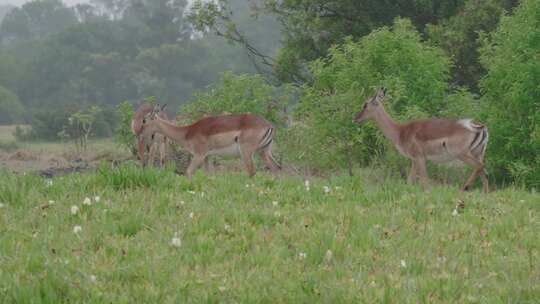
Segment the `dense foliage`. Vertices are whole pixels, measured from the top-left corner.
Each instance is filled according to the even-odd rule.
[[[250,113],[259,115],[276,124],[284,125],[286,119],[285,115],[287,110],[287,106],[291,103],[293,89],[287,86],[280,88],[275,87],[265,82],[264,78],[259,75],[234,75],[230,73],[224,73],[219,82],[204,91],[197,92],[194,96],[195,100],[181,108],[180,113],[188,115],[192,119],[197,119],[207,115],[217,115],[225,113]]]
[[[20,121],[23,116],[23,111],[24,111],[23,107],[18,98],[15,94],[4,87],[0,86],[0,124],[11,124]]]
[[[512,16],[503,17],[499,28],[487,39],[486,44],[482,50],[482,62],[487,70],[487,76],[483,78],[480,84],[484,93],[483,100],[485,104],[485,116],[489,125],[490,131],[489,161],[497,169],[493,172],[499,177],[507,176],[525,184],[537,187],[540,186],[540,34],[540,0],[523,0]]]
[[[321,147],[311,152],[312,163],[324,162],[333,167],[360,161],[364,165],[375,156],[383,152],[383,140],[378,132],[372,127],[359,126],[352,123],[354,113],[359,112],[365,99],[373,95],[376,87],[383,86],[388,87],[389,95],[385,102],[385,107],[389,113],[397,118],[405,118],[436,115],[445,108],[444,97],[447,89],[450,61],[440,49],[429,46],[422,42],[419,34],[407,19],[397,19],[391,28],[383,27],[356,42],[351,40],[338,47],[332,48],[328,57],[314,62],[311,67],[314,78],[313,85],[306,87],[296,112],[299,119],[307,125],[306,145]]]

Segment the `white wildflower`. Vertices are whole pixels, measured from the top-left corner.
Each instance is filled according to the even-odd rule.
[[[171,240],[170,245],[174,247],[181,247],[181,243],[182,243],[180,238],[178,234],[179,233],[175,233],[174,237]]]
[[[193,195],[197,194],[196,193],[195,191],[188,190],[190,191],[186,191],[189,193]]]
[[[50,187],[54,184],[53,183],[52,179],[48,179],[45,181],[46,187]]]
[[[407,266],[406,261],[405,260],[401,260],[400,262],[400,266],[403,268],[406,268]]]
[[[100,196],[94,196],[94,201],[97,203],[101,202],[100,201]]]
[[[82,227],[79,225],[77,225],[73,227],[73,232],[76,234],[82,231]]]
[[[226,291],[226,287],[222,286],[219,286],[218,288],[220,292],[222,292]]]
[[[231,230],[231,226],[227,224],[226,225],[225,223],[224,228],[227,232],[230,232]]]
[[[186,202],[182,200],[178,203],[180,203],[180,205],[184,205],[185,203]]]
[[[275,217],[280,217],[281,215],[279,211],[275,211],[274,214]]]
[[[48,203],[50,205],[54,205],[55,203],[55,201],[53,200],[49,200]]]
[[[70,210],[71,210],[71,214],[74,215],[76,215],[79,211],[79,207],[75,205],[73,205]]]
[[[330,194],[330,188],[327,186],[323,186],[324,193],[328,194],[329,192]]]
[[[189,213],[189,218],[192,219],[194,218],[194,213],[192,212]]]
[[[97,277],[95,275],[91,275],[90,274],[89,279],[92,283],[96,283],[97,281]]]
[[[326,252],[325,257],[326,262],[330,262],[332,260],[333,254],[331,250],[329,248]]]
[[[305,259],[307,256],[308,255],[304,252],[300,252],[298,255],[300,259]]]
[[[88,206],[92,205],[92,203],[90,199],[91,198],[86,197],[83,202],[83,205],[88,205]]]
[[[452,216],[457,216],[458,214],[458,210],[456,209],[454,209],[452,213]]]
[[[0,203],[0,209],[4,208],[5,206],[5,204],[4,203]]]
[[[277,207],[279,203],[276,201],[272,201],[272,205],[275,207]]]
[[[437,262],[440,263],[444,263],[446,260],[447,259],[443,256],[438,256],[437,258]]]

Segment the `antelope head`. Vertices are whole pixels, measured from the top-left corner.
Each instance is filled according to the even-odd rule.
[[[153,110],[149,111],[143,116],[142,121],[142,127],[146,129],[152,128],[153,123],[151,122],[153,121],[158,117],[162,118],[166,118],[163,110],[165,109],[166,105],[161,106],[157,104],[151,109]]]
[[[356,115],[353,121],[355,123],[360,124],[367,120],[371,119],[376,111],[382,106],[382,102],[385,96],[386,90],[385,88],[380,88],[375,95],[367,99],[364,103],[362,110],[358,113]]]

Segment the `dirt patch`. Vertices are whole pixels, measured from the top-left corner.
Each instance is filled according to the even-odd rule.
[[[33,153],[29,151],[23,150],[18,150],[10,155],[8,158],[8,160],[17,161],[34,161],[38,159],[38,157]]]

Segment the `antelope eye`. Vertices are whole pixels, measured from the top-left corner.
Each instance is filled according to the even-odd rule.
[[[142,123],[143,121],[143,124],[146,123],[146,119],[143,119]]]

